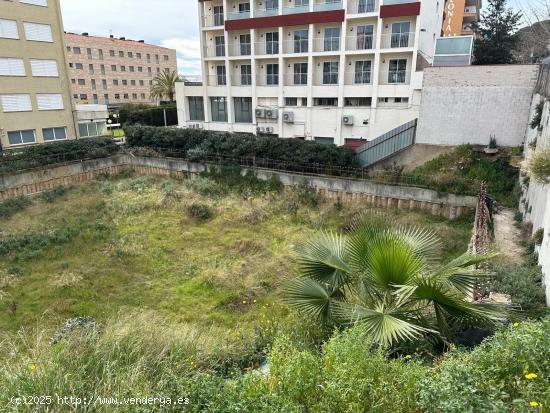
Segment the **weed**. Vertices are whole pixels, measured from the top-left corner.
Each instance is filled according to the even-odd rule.
[[[206,221],[212,219],[214,215],[212,208],[205,204],[196,202],[187,207],[187,211],[190,217],[194,218],[200,221]]]
[[[31,204],[31,200],[27,197],[23,196],[19,196],[19,197],[6,200],[0,203],[0,218],[8,218],[17,213],[20,212]]]
[[[40,198],[45,202],[49,203],[53,203],[59,198],[60,198],[66,194],[68,190],[66,187],[58,187],[54,189],[49,191],[44,192],[40,194]]]

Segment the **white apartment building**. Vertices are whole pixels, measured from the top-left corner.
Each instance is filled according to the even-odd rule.
[[[202,82],[181,82],[177,88],[179,126],[211,130],[275,135],[285,138],[298,138],[342,145],[357,146],[418,117],[423,68],[432,62],[436,39],[441,36],[444,8],[443,0],[239,0],[206,0],[199,3],[200,35],[202,55]]]

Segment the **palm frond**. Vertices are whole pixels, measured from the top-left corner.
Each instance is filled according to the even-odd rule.
[[[432,231],[418,227],[413,226],[409,227],[403,227],[397,228],[394,232],[402,237],[413,249],[418,255],[429,261],[434,261],[438,258],[441,247],[441,239]]]
[[[472,267],[485,262],[490,259],[495,257],[497,254],[481,255],[466,253],[448,263],[430,277],[438,282],[448,283],[461,292],[465,294],[471,294],[474,290],[480,281],[485,279],[492,275],[492,273],[478,270]]]

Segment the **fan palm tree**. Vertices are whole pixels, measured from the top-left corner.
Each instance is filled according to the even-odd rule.
[[[466,253],[442,266],[437,264],[439,240],[434,233],[420,229],[400,227],[388,227],[379,219],[371,219],[366,223],[356,223],[348,236],[332,233],[322,233],[317,237],[304,242],[297,250],[297,258],[300,270],[300,277],[290,282],[286,287],[285,300],[300,311],[316,318],[326,325],[353,323],[361,323],[378,343],[389,345],[418,338],[423,335],[433,334],[445,340],[450,338],[456,327],[490,325],[505,319],[506,313],[502,307],[473,302],[468,299],[478,282],[490,274],[472,268],[493,257],[488,255],[474,255]]]
[[[165,97],[169,99],[170,102],[174,102],[175,95],[175,91],[176,83],[180,81],[180,77],[177,72],[163,72],[157,75],[153,79],[153,83],[151,87],[150,93],[151,99],[157,99],[161,100]]]

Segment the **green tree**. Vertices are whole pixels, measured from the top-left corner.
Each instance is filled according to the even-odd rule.
[[[499,64],[507,64],[514,63],[515,60],[512,52],[515,48],[519,40],[516,32],[523,14],[515,11],[507,7],[507,0],[489,0],[487,10],[482,16],[481,21],[473,26],[474,31],[478,37],[475,42],[474,49],[474,64],[480,65]]]
[[[179,75],[175,72],[163,72],[153,77],[153,83],[151,87],[150,95],[152,99],[156,99],[161,100],[167,97],[170,102],[174,102],[175,94],[175,90],[176,84],[180,79]]]
[[[300,277],[290,282],[286,288],[285,300],[299,311],[320,320],[325,326],[361,323],[376,342],[389,345],[418,338],[428,334],[447,340],[452,340],[457,328],[468,326],[490,326],[505,319],[506,313],[502,307],[468,301],[477,284],[485,280],[488,274],[473,267],[488,260],[493,256],[465,254],[444,265],[438,265],[439,240],[434,233],[416,228],[390,228],[378,217],[371,217],[366,221],[361,221],[354,225],[352,232],[346,236],[334,233],[324,233],[307,241],[298,248],[297,257],[300,270]]]

